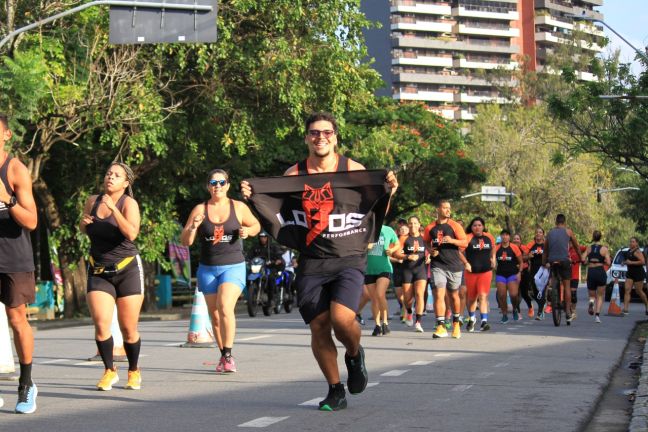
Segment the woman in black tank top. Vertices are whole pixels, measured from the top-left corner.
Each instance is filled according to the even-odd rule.
[[[141,343],[138,328],[139,313],[144,299],[143,272],[137,248],[133,243],[140,230],[140,214],[138,204],[132,197],[131,189],[134,179],[132,171],[127,165],[120,163],[113,163],[109,167],[104,178],[104,190],[102,194],[92,196],[87,200],[79,227],[81,231],[89,236],[91,244],[88,272],[87,300],[94,323],[96,343],[105,367],[104,375],[96,386],[100,390],[111,390],[113,385],[119,381],[116,369],[113,364],[113,349],[114,345],[111,328],[115,306],[117,307],[120,327],[123,333],[124,347],[129,362],[128,381],[126,388],[139,389],[141,385],[141,377],[138,362]]]
[[[592,244],[588,246],[583,254],[582,259],[587,265],[587,285],[589,298],[588,315],[595,315],[595,322],[600,324],[600,313],[604,300],[604,295],[607,282],[607,275],[604,266],[610,266],[611,260],[608,247],[600,243],[602,236],[601,231],[595,230],[592,236]]]
[[[204,294],[216,341],[222,356],[216,368],[216,373],[227,373],[236,372],[236,367],[232,353],[236,327],[234,308],[246,281],[246,271],[241,240],[260,233],[260,225],[247,206],[242,202],[230,199],[227,194],[230,188],[229,177],[225,170],[214,169],[207,176],[207,189],[210,194],[210,199],[194,207],[181,234],[181,243],[190,247],[199,236],[201,245],[200,262],[197,273],[198,289]]]
[[[627,266],[626,280],[625,281],[624,306],[623,313],[628,314],[631,292],[633,288],[644,304],[646,309],[646,315],[648,315],[648,300],[643,289],[646,276],[645,265],[646,264],[644,255],[639,246],[639,241],[635,236],[630,239],[629,249],[625,254],[625,259],[623,263]]]

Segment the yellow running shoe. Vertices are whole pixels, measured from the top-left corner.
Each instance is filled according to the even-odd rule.
[[[461,337],[461,327],[459,322],[454,322],[453,325],[452,338],[456,338],[457,339]]]
[[[101,391],[108,391],[112,390],[112,386],[118,382],[119,380],[116,366],[112,369],[106,369],[104,374],[100,381],[97,384],[97,389]]]
[[[128,381],[125,387],[125,389],[136,390],[140,390],[141,388],[141,371],[142,370],[138,369],[135,371],[128,371]]]
[[[433,338],[443,338],[448,337],[448,333],[447,330],[443,324],[438,324],[435,331],[433,334]]]

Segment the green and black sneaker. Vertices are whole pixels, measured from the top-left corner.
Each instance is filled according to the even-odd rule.
[[[344,387],[341,383],[330,387],[327,397],[323,400],[319,402],[319,411],[336,411],[341,410],[346,408],[347,406],[346,396]]]

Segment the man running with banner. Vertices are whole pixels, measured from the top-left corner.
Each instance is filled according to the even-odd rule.
[[[363,288],[368,244],[377,241],[390,198],[399,186],[394,173],[383,170],[368,171],[359,163],[337,153],[337,122],[329,113],[314,113],[305,122],[305,142],[310,153],[307,159],[292,166],[280,177],[247,179],[241,183],[242,194],[248,200],[265,230],[281,244],[300,252],[296,281],[300,312],[305,322],[310,326],[312,351],[329,385],[328,395],[318,404],[321,411],[336,411],[347,407],[345,389],[341,383],[337,362],[337,350],[330,330],[346,348],[345,361],[348,372],[347,388],[351,394],[361,393],[366,387],[368,380],[363,351],[360,341],[361,331],[355,318]]]

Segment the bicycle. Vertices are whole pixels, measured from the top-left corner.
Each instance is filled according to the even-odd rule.
[[[565,306],[564,295],[562,287],[560,278],[557,271],[553,271],[553,265],[552,268],[552,272],[550,285],[551,285],[550,289],[552,313],[552,318],[555,326],[560,326],[562,318],[563,312],[564,310],[566,319],[567,317],[567,312]],[[565,321],[568,326],[572,323],[568,320]]]

